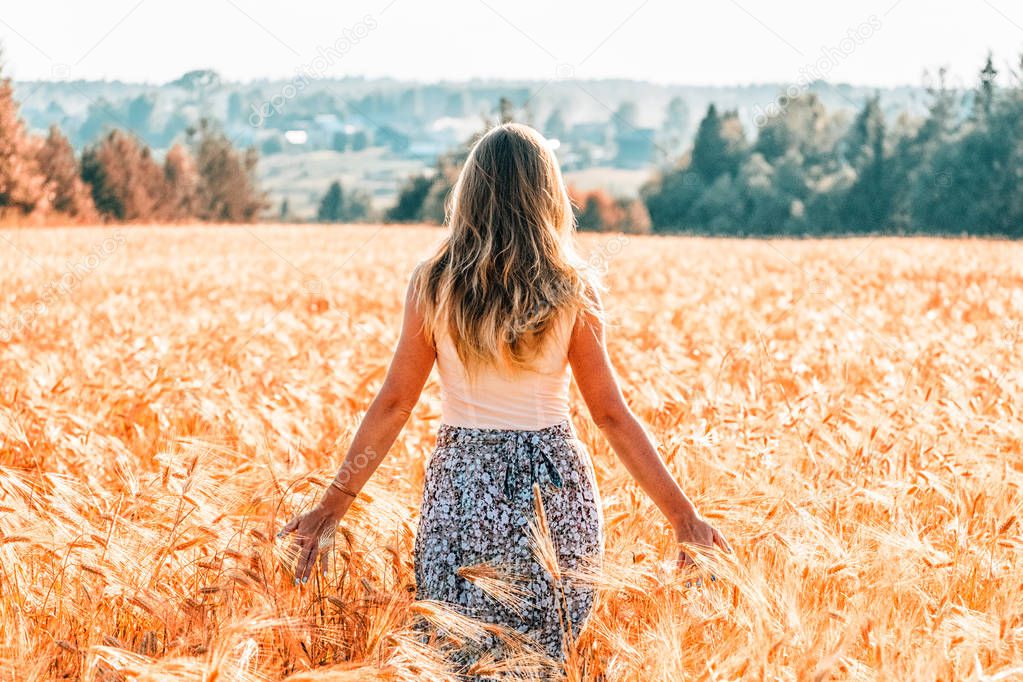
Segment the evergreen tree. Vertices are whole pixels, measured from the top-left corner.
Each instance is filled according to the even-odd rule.
[[[576,215],[577,226],[580,231],[604,231],[612,229],[619,220],[617,213],[617,208],[610,196],[603,192],[587,192],[584,197],[581,208]]]
[[[339,222],[343,220],[343,207],[344,199],[341,185],[339,181],[332,182],[320,203],[317,214],[317,218],[319,222]]]
[[[692,168],[691,157],[684,157],[677,168],[662,172],[640,190],[652,223],[652,229],[656,232],[668,232],[677,230],[699,228],[704,226],[693,223],[690,214],[693,206],[707,188],[706,184]]]
[[[892,199],[890,189],[886,186],[887,168],[885,153],[885,121],[880,105],[879,94],[868,99],[853,125],[851,136],[853,146],[849,153],[851,162],[857,173],[857,180],[846,195],[841,220],[844,227],[854,231],[874,231],[887,227]]]
[[[1023,97],[1019,87],[1001,98],[993,86],[994,71],[990,58],[980,74],[973,116],[955,133],[947,133],[939,144],[934,144],[914,177],[910,199],[913,223],[918,229],[1023,236],[1023,206],[1019,197],[1023,174]]]
[[[716,106],[711,104],[699,127],[693,146],[691,168],[708,186],[723,174],[735,175],[744,155],[744,148],[745,139],[736,113],[728,112],[723,116],[719,116]]]
[[[106,217],[120,221],[143,221],[159,219],[160,204],[165,194],[164,177],[163,171],[152,158],[150,150],[130,135],[120,130],[113,130],[99,142],[85,150],[82,155],[81,166],[82,179],[91,187],[95,207]]]
[[[372,201],[370,196],[365,191],[358,189],[344,192],[342,219],[346,222],[359,222],[364,221],[371,216],[371,207]]]
[[[980,73],[980,84],[978,90],[978,100],[980,113],[986,118],[991,116],[995,96],[996,80],[998,73],[993,64],[992,54],[989,53],[984,67]]]
[[[50,129],[47,137],[37,151],[36,159],[40,170],[46,179],[45,187],[49,206],[53,211],[83,221],[93,220],[98,216],[94,205],[90,188],[82,181],[74,151],[69,141],[54,124]]]
[[[928,108],[928,115],[916,129],[907,131],[896,143],[890,166],[887,185],[891,194],[892,210],[892,225],[901,230],[926,229],[919,215],[920,206],[934,198],[934,192],[940,190],[940,185],[951,179],[946,172],[935,173],[930,167],[935,154],[940,147],[949,143],[954,122],[955,94],[947,87],[945,70],[941,69],[938,74],[937,85],[927,88],[931,101]]]
[[[433,179],[419,174],[409,179],[399,193],[396,204],[386,212],[386,220],[394,222],[413,222],[422,220],[422,212],[425,201],[433,185]]]
[[[351,151],[356,152],[362,151],[370,146],[369,134],[363,130],[357,130],[351,137]]]

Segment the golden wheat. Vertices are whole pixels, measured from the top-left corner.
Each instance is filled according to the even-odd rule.
[[[288,517],[312,502],[336,466],[384,372],[396,337],[406,276],[442,234],[437,229],[369,227],[26,228],[0,231],[0,563],[0,675],[5,679],[199,680],[438,679],[447,675],[443,658],[416,636],[416,622],[429,618],[468,638],[478,629],[436,604],[414,604],[411,549],[424,468],[438,422],[438,386],[431,381],[410,423],[340,529],[326,574],[297,589],[283,564],[289,550],[274,534]],[[735,556],[703,558],[716,580],[697,583],[674,569],[675,548],[662,520],[623,469],[573,396],[577,433],[594,457],[607,525],[607,557],[603,568],[578,572],[599,586],[598,606],[569,659],[569,679],[649,680],[694,679],[1005,679],[1023,675],[1023,421],[1023,245],[984,241],[901,239],[767,242],[593,235],[582,240],[593,260],[607,266],[610,351],[632,405],[659,441],[662,454],[704,512],[733,541]],[[510,599],[494,573],[473,575]]]

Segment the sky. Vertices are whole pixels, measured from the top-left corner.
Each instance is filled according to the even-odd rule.
[[[483,78],[533,79],[619,77],[677,84],[728,85],[752,83],[795,83],[808,74],[836,82],[883,86],[921,84],[923,71],[948,66],[953,83],[971,83],[990,49],[1001,72],[1018,64],[1023,47],[1023,4],[1012,0],[862,0],[846,3],[752,0],[691,3],[674,0],[622,0],[615,2],[532,0],[353,0],[105,0],[7,3],[0,11],[0,39],[5,47],[5,74],[17,79],[114,79],[163,83],[193,69],[213,68],[228,80],[293,77],[298,71],[323,76],[384,76],[425,81]]]

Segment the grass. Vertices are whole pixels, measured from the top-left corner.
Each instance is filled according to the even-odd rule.
[[[311,502],[331,474],[382,377],[396,337],[405,277],[442,234],[430,228],[262,227],[5,229],[0,237],[0,679],[417,679],[442,677],[442,660],[414,638],[413,623],[425,617],[471,635],[474,627],[434,604],[414,604],[411,548],[424,467],[439,419],[438,385],[432,379],[407,428],[341,528],[330,574],[294,588],[273,534],[289,516]],[[920,239],[753,241],[589,235],[583,245],[609,272],[610,351],[630,402],[658,440],[664,457],[702,509],[736,546],[735,557],[706,559],[719,581],[698,588],[672,568],[674,551],[665,524],[614,457],[573,394],[574,425],[592,454],[601,486],[608,539],[597,607],[570,660],[569,679],[650,680],[694,679],[989,680],[1023,677],[1023,419],[1023,245],[1009,242]]]

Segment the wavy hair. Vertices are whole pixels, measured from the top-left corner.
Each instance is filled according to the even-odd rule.
[[[474,144],[451,193],[447,222],[451,230],[434,256],[419,265],[413,278],[415,300],[423,315],[427,334],[435,340],[439,331],[447,331],[464,366],[472,373],[483,366],[526,369],[564,318],[580,311],[600,315],[595,293],[599,284],[592,270],[577,256],[574,240],[575,223],[571,202],[556,158],[544,136],[528,126],[508,123],[491,129]]]

